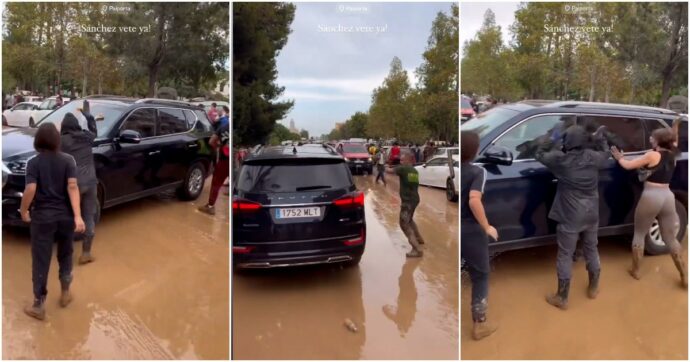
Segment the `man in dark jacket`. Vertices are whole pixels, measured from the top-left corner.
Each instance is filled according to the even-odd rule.
[[[600,271],[600,264],[597,246],[598,240],[599,207],[598,180],[599,170],[604,167],[610,154],[605,145],[605,139],[597,132],[594,136],[578,125],[567,128],[559,140],[560,135],[556,134],[541,144],[536,153],[535,158],[549,169],[557,179],[558,183],[556,196],[548,217],[558,222],[557,230],[558,254],[557,259],[558,289],[557,293],[546,297],[548,303],[562,309],[567,309],[568,298],[573,258],[578,239],[582,242],[589,275],[588,296],[593,299],[597,296]]]
[[[75,115],[71,113],[65,114],[61,126],[61,145],[62,151],[72,156],[76,160],[78,186],[80,193],[82,216],[86,227],[82,247],[82,254],[79,259],[79,264],[85,264],[94,261],[91,251],[92,244],[95,234],[95,218],[97,211],[97,181],[92,150],[93,142],[97,135],[97,128],[95,118],[90,114],[88,102],[84,100],[84,108],[78,110],[86,117],[88,130],[83,130]]]

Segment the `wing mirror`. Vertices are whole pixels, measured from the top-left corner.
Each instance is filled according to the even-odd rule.
[[[493,145],[488,148],[477,160],[477,162],[492,164],[510,166],[513,162],[513,155],[511,151],[506,148],[501,146],[497,146]]]
[[[141,135],[138,131],[132,130],[122,130],[120,133],[118,140],[119,143],[136,144],[140,143],[141,141]]]

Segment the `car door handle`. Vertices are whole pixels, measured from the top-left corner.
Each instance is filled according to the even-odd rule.
[[[157,150],[155,151],[149,152],[148,155],[150,156],[158,154],[162,151],[158,150]]]
[[[558,179],[553,179],[552,178],[551,183],[557,183],[558,181]]]
[[[190,143],[192,144],[187,144],[187,147],[190,148],[194,148],[198,147],[198,144],[196,143]]]

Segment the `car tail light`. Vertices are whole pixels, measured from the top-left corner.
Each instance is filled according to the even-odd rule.
[[[233,208],[233,212],[247,212],[256,211],[260,209],[261,208],[261,204],[255,202],[242,199],[235,199],[237,200],[233,200],[232,206]]]
[[[247,254],[251,252],[254,248],[255,247],[249,246],[233,246],[232,250],[234,254]]]
[[[361,231],[360,235],[358,238],[352,239],[347,240],[342,243],[347,246],[351,246],[363,244],[365,240],[365,231],[364,227]]]
[[[346,196],[333,201],[333,204],[340,207],[360,206],[364,206],[364,192],[356,192]]]

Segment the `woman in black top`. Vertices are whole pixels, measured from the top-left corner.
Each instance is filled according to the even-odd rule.
[[[47,281],[53,244],[57,241],[57,256],[59,264],[59,275],[62,292],[60,299],[60,305],[65,308],[72,300],[69,288],[72,278],[72,245],[74,232],[83,232],[85,227],[81,215],[76,165],[73,157],[59,151],[60,147],[60,135],[54,124],[45,121],[38,129],[33,144],[38,154],[27,161],[26,172],[26,185],[21,203],[20,213],[24,222],[30,223],[32,258],[32,276],[34,296],[34,303],[24,309],[25,313],[40,320],[45,318],[44,304],[47,293]]]
[[[471,163],[477,155],[479,144],[479,138],[476,133],[464,131],[461,134],[461,182],[460,186],[461,228],[461,256],[467,265],[472,283],[472,298],[473,338],[479,340],[492,334],[498,327],[488,325],[486,319],[486,311],[488,307],[488,278],[490,269],[488,247],[489,237],[498,240],[498,234],[495,228],[490,225],[485,214],[481,198],[484,192],[484,187],[486,180],[486,170]]]
[[[640,266],[644,251],[645,236],[656,218],[659,222],[662,239],[669,249],[675,265],[679,271],[682,285],[687,288],[688,283],[686,266],[682,256],[682,247],[676,238],[679,227],[679,220],[675,205],[675,197],[669,187],[675,168],[675,158],[677,151],[675,144],[677,135],[670,129],[663,128],[653,131],[650,139],[653,149],[642,156],[632,159],[624,159],[621,151],[614,147],[612,149],[613,156],[623,168],[629,170],[646,168],[654,170],[644,183],[644,189],[636,207],[634,219],[635,227],[632,245],[632,254],[633,260],[632,267],[629,271],[633,278],[641,279]]]

